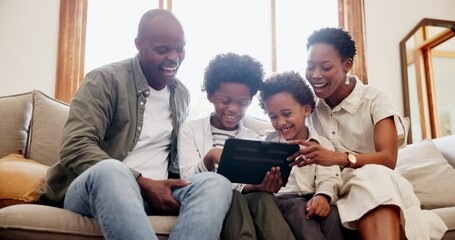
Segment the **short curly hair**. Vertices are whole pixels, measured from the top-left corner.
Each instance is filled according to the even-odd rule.
[[[315,107],[315,98],[313,93],[310,87],[306,81],[302,77],[299,73],[292,71],[285,71],[287,72],[279,73],[275,74],[265,79],[260,92],[259,97],[259,103],[261,108],[265,111],[265,103],[269,97],[282,92],[290,93],[295,100],[301,105],[305,105],[309,104],[311,106],[312,112]]]
[[[241,55],[230,52],[229,53],[219,54],[214,57],[209,63],[205,70],[203,85],[202,90],[207,92],[209,96],[219,89],[221,83],[233,82],[247,85],[250,89],[251,98],[257,93],[262,84],[264,76],[264,71],[261,63],[248,55]]]
[[[350,34],[346,31],[340,28],[334,28],[329,27],[325,28],[322,28],[318,30],[313,32],[309,37],[306,44],[307,50],[311,47],[311,45],[319,43],[323,43],[331,45],[337,50],[342,60],[350,59],[354,59],[356,53],[356,49],[355,42],[352,38]]]

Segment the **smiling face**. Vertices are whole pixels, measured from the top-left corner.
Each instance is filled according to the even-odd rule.
[[[151,19],[146,19],[140,24],[138,36],[135,41],[139,54],[139,60],[143,71],[149,85],[156,90],[160,90],[174,82],[178,69],[185,57],[185,42],[183,28],[176,18],[168,14],[161,15],[149,18]]]
[[[208,96],[208,100],[214,105],[215,111],[215,115],[211,119],[211,124],[215,127],[222,130],[228,130],[228,131],[237,129],[239,123],[245,114],[247,109],[250,104],[252,97],[250,93],[250,89],[247,85],[239,83],[231,82],[220,83],[219,89],[212,94]]]
[[[270,96],[264,102],[265,110],[269,117],[275,130],[282,136],[287,140],[306,139],[308,138],[308,134],[307,129],[305,123],[305,118],[309,116],[311,112],[311,105],[302,105],[294,99],[290,93],[286,92],[280,92]]]
[[[313,88],[317,97],[324,99],[330,103],[334,103],[335,105],[345,97],[345,79],[347,72],[352,68],[352,59],[342,60],[337,50],[331,45],[323,43],[317,43],[309,47],[307,66],[305,76]]]

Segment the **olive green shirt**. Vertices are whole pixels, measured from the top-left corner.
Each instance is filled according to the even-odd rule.
[[[87,74],[83,83],[78,90],[71,103],[68,118],[63,130],[60,152],[60,161],[51,167],[48,171],[46,180],[40,191],[40,203],[55,205],[61,205],[68,187],[73,180],[84,171],[98,162],[107,159],[115,159],[123,161],[134,148],[139,138],[143,123],[146,99],[150,93],[147,81],[142,71],[138,56],[136,57],[101,67]],[[169,172],[178,173],[177,142],[178,129],[188,115],[188,107],[190,99],[188,90],[179,80],[168,86],[170,93],[170,106],[172,114],[172,123],[173,127],[172,140],[169,156]],[[140,173],[132,170],[133,174],[137,177]],[[159,128],[159,123],[154,124]]]

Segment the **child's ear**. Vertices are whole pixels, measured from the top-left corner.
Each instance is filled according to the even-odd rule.
[[[310,116],[311,112],[312,112],[312,108],[311,106],[307,104],[308,105],[304,105],[304,107],[303,105],[305,118]]]

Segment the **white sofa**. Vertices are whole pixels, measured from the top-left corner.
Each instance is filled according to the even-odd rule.
[[[444,222],[448,228],[442,239],[446,239],[455,240],[455,135],[452,135],[430,140],[423,140],[422,142],[411,144],[398,150],[398,162],[395,170],[412,183],[415,192],[421,203],[422,209],[428,209],[436,213]]]
[[[24,181],[14,184],[19,178],[19,174],[14,172],[11,181],[1,180],[1,171],[5,172],[5,164],[13,162],[7,160],[19,156],[11,157],[10,153],[14,153],[17,149],[21,149],[25,158],[36,160],[39,167],[40,178],[44,178],[45,172],[41,166],[47,167],[58,161],[58,153],[61,131],[65,122],[69,109],[68,105],[51,98],[38,91],[10,96],[0,97],[0,115],[2,119],[0,127],[0,208],[2,202],[15,201],[20,204],[5,207],[0,209],[0,239],[103,239],[100,229],[95,220],[79,215],[63,209],[36,204],[37,191],[27,193],[28,198],[9,198],[3,196],[6,190],[17,190],[24,186]],[[455,181],[440,178],[448,174],[455,176],[455,135],[453,135],[422,144],[414,144],[400,150],[398,169],[405,177],[412,177],[417,174],[418,179],[427,179],[435,182],[439,179],[440,189],[435,193],[436,188],[432,187],[428,189],[419,181],[411,179],[424,203],[426,208],[430,208],[440,216],[449,228],[443,239],[450,239],[455,240],[455,201],[450,202],[450,197],[455,195]],[[149,220],[160,239],[166,239],[175,221],[175,216],[150,216]],[[249,117],[244,120],[245,125],[258,133],[263,134],[272,129],[270,123]],[[436,146],[442,154],[437,155],[434,151],[424,150]],[[24,172],[32,177],[32,170],[19,167]],[[449,195],[449,202],[441,200]],[[32,164],[31,160],[24,160],[28,164]],[[441,191],[447,196],[438,195]],[[432,152],[427,157],[426,152]],[[418,153],[417,158],[412,154]],[[424,151],[421,155],[418,150]],[[424,166],[430,162],[430,166]]]

